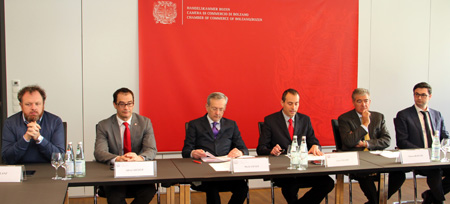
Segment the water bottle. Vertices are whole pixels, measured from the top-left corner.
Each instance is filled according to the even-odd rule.
[[[435,134],[432,139],[431,157],[431,160],[434,161],[440,161],[440,150],[441,148],[439,136],[439,131],[435,131]]]
[[[308,167],[308,151],[306,141],[306,136],[302,136],[302,138],[300,148],[300,161],[299,170],[306,170]]]
[[[66,177],[70,178],[74,177],[75,169],[75,165],[72,142],[69,142],[67,148],[65,157],[66,169],[65,168]]]
[[[295,136],[294,134],[293,139],[291,144],[290,153],[290,168],[288,169],[297,169],[299,165],[299,148],[297,138],[296,134]]]
[[[82,142],[79,142],[77,146],[77,149],[75,161],[75,176],[78,177],[83,177],[86,175],[85,166],[85,160],[83,148]]]

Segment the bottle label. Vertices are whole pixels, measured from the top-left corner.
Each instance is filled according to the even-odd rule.
[[[75,163],[75,176],[84,176],[85,174],[85,160],[76,160]]]

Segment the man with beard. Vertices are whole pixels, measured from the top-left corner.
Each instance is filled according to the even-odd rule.
[[[52,152],[59,152],[64,153],[65,147],[65,140],[63,124],[61,118],[44,110],[46,95],[45,91],[37,85],[24,87],[18,94],[18,98],[22,111],[15,114],[10,117],[5,121],[2,133],[2,150],[3,160],[8,164],[44,163],[50,162]]]

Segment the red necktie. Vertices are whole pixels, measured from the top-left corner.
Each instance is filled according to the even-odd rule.
[[[291,138],[291,140],[294,134],[294,130],[293,123],[291,122],[293,122],[291,118],[287,121],[289,122],[288,131],[289,129],[289,134]]]
[[[130,133],[129,124],[126,122],[124,122],[125,128],[123,142],[124,154],[129,153],[127,152],[131,152],[131,144]]]

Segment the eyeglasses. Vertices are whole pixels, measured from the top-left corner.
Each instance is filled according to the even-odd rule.
[[[423,94],[415,93],[414,96],[418,98],[422,97],[425,98],[429,96],[428,94]]]
[[[125,108],[125,106],[131,107],[130,108],[134,106],[134,102],[122,103],[124,102],[119,102],[117,105],[121,108]]]
[[[370,102],[370,99],[366,99],[362,100],[360,99],[355,101],[357,102],[355,103],[359,104],[366,103],[366,104]]]

